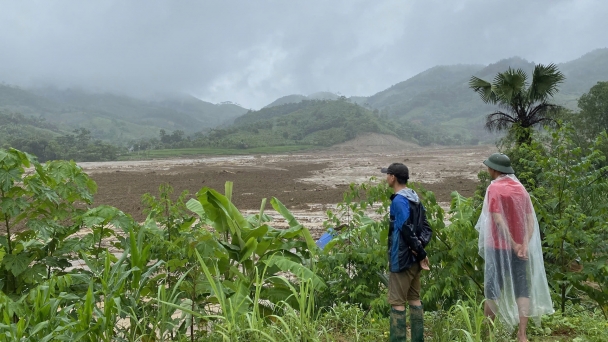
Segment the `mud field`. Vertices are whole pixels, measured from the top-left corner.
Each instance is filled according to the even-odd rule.
[[[482,168],[481,162],[496,149],[490,146],[481,146],[461,148],[422,148],[395,141],[390,137],[374,135],[322,151],[279,155],[260,155],[217,157],[202,156],[197,158],[142,161],[87,163],[79,163],[83,168],[98,184],[94,205],[108,204],[116,207],[133,216],[136,220],[143,221],[145,217],[142,211],[141,198],[146,192],[157,196],[160,183],[169,183],[174,189],[174,197],[186,189],[192,196],[203,187],[208,186],[223,192],[225,181],[234,181],[233,202],[243,212],[251,213],[259,210],[261,199],[276,197],[285,204],[304,225],[312,229],[315,237],[321,233],[320,228],[325,217],[325,211],[340,201],[350,182],[363,182],[374,176],[384,179],[379,169],[393,162],[404,162],[410,169],[410,180],[421,183],[429,190],[434,191],[439,202],[449,202],[451,192],[455,190],[468,197],[473,193],[477,183],[476,175]],[[271,206],[267,204],[268,213],[272,215]]]

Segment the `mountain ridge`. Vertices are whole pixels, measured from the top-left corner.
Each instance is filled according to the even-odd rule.
[[[171,130],[181,130],[187,133],[193,133],[232,123],[235,118],[247,112],[247,110],[234,104],[212,104],[189,95],[167,97],[155,101],[139,99],[118,94],[89,92],[78,89],[39,88],[29,89],[4,85],[0,85],[0,110],[37,117],[43,117],[68,131],[83,127],[91,130],[95,138],[120,142],[141,138],[149,138],[157,136],[160,129]]]
[[[426,127],[433,134],[447,136],[440,141],[491,141],[492,135],[484,130],[485,116],[497,108],[483,103],[467,85],[472,75],[491,81],[496,74],[510,68],[521,68],[530,74],[535,64],[520,57],[509,57],[487,65],[474,64],[438,65],[423,71],[403,81],[369,96],[353,96],[349,98],[329,92],[316,92],[307,96],[296,94],[281,97],[257,111],[248,110],[230,102],[217,104],[209,103],[187,94],[176,94],[159,97],[153,100],[144,100],[118,94],[88,92],[81,89],[38,88],[26,89],[4,85],[0,85],[0,111],[16,113],[38,118],[43,118],[65,132],[83,128],[90,130],[93,138],[125,144],[135,140],[158,138],[159,131],[181,131],[185,134],[205,133],[217,128],[237,127],[275,120],[294,112],[301,111],[313,101],[318,101],[318,111],[325,111],[322,106],[352,112],[332,103],[336,101],[344,101],[360,106],[379,118],[407,126]],[[599,81],[608,80],[608,48],[594,50],[574,60],[556,65],[567,77],[553,101],[576,111],[578,97]],[[419,135],[415,139],[419,141],[433,141]],[[342,120],[350,120],[346,115]]]

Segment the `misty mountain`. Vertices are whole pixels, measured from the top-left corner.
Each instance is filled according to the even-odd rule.
[[[181,130],[187,133],[192,133],[231,123],[237,117],[243,114],[248,110],[233,104],[212,104],[187,95],[178,95],[154,101],[138,99],[126,96],[106,93],[92,93],[80,90],[49,88],[25,89],[0,84],[0,110],[18,113],[28,116],[41,117],[67,131],[82,127],[90,130],[96,139],[109,140],[116,142],[123,142],[144,137],[156,137],[161,128],[168,131]]]
[[[561,99],[570,109],[577,109],[577,99],[584,93],[588,92],[590,88],[600,81],[608,81],[608,48],[598,49],[588,53],[577,59],[566,63],[559,64],[558,67],[566,76],[566,80],[560,88],[560,93],[558,93],[558,99]]]
[[[327,91],[321,91],[307,96],[297,94],[284,96],[277,99],[270,104],[263,108],[265,108],[283,105],[289,103],[296,103],[301,102],[305,100],[336,100],[341,96]]]
[[[49,134],[62,134],[81,127],[90,130],[93,138],[122,143],[142,138],[158,137],[160,128],[169,132],[179,130],[188,134],[220,127],[228,127],[234,122],[239,131],[245,125],[253,125],[259,122],[267,123],[293,113],[309,113],[304,109],[317,100],[318,111],[326,111],[321,107],[338,108],[333,102],[342,98],[339,94],[320,92],[307,95],[290,95],[280,98],[258,111],[247,110],[233,103],[212,104],[184,94],[162,97],[151,101],[116,94],[88,92],[84,90],[48,88],[24,89],[0,84],[0,111],[7,113],[20,113],[28,117],[40,118],[57,128]],[[370,96],[353,96],[346,101],[363,107],[376,117],[409,127],[427,127],[431,133],[399,135],[406,138],[411,137],[419,142],[476,141],[493,141],[494,136],[484,130],[485,116],[495,110],[494,106],[484,104],[468,86],[468,81],[472,75],[491,81],[496,74],[510,68],[520,68],[529,73],[533,70],[534,63],[515,56],[488,65],[459,65],[437,66]],[[575,60],[557,65],[567,77],[554,101],[576,111],[578,98],[597,82],[608,80],[608,49],[598,49]],[[294,127],[287,134],[296,134],[298,130]],[[297,118],[294,122],[305,122]]]
[[[513,57],[485,66],[457,66],[435,67],[370,97],[368,101],[371,107],[402,121],[415,121],[428,125],[436,125],[451,130],[460,130],[465,127],[469,132],[474,133],[482,126],[485,116],[495,110],[495,106],[484,104],[468,86],[468,81],[472,75],[491,81],[497,73],[505,71],[510,67],[516,69],[520,68],[530,75],[535,64],[518,57]],[[554,98],[554,102],[576,111],[578,98],[585,93],[597,82],[608,80],[608,49],[599,49],[567,63],[557,64],[567,78]],[[482,129],[478,134],[487,135]]]
[[[269,104],[264,107],[265,108],[280,106],[286,104],[298,103],[304,100],[308,99],[307,96],[296,94],[291,94],[293,95],[289,95],[281,97]]]
[[[274,101],[270,104],[264,107],[268,107],[279,106],[284,104],[293,103],[298,103],[305,100],[337,100],[340,96],[336,94],[329,92],[317,92],[307,96],[297,94],[289,95],[282,97]]]
[[[482,102],[477,94],[468,87],[468,80],[474,75],[491,82],[497,73],[505,71],[509,68],[518,69],[520,68],[530,75],[534,67],[534,63],[518,57],[512,57],[487,65],[460,65],[436,66],[368,97],[350,97],[349,101],[380,112],[382,116],[407,124],[412,123],[435,128],[451,134],[458,134],[466,139],[475,138],[484,141],[491,141],[493,136],[484,130],[485,116],[497,108]],[[559,68],[567,78],[554,98],[554,102],[573,110],[577,110],[577,99],[599,81],[608,81],[608,49],[598,49],[570,62],[558,64]],[[285,97],[279,100],[283,103],[302,101],[300,97]]]

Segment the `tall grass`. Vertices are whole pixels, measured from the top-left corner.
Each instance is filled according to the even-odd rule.
[[[474,342],[483,342],[508,341],[512,330],[507,329],[497,320],[491,320],[484,315],[484,301],[478,303],[474,300],[470,298],[467,300],[460,300],[447,311],[437,311],[426,314],[427,320],[428,334],[431,336],[430,341],[435,342],[449,342],[453,341]]]

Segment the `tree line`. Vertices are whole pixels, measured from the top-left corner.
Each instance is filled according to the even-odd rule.
[[[52,160],[103,161],[116,160],[123,148],[97,139],[93,139],[90,130],[83,128],[76,129],[68,133],[62,132],[59,128],[42,117],[27,117],[19,113],[6,113],[0,112],[0,147],[5,148],[11,147],[35,155],[41,162]]]

